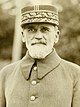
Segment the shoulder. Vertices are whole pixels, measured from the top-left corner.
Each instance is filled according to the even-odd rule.
[[[10,75],[17,67],[18,66],[19,66],[20,61],[19,61],[9,64],[3,68],[1,69],[0,74],[0,79],[2,78],[6,78],[5,77]]]
[[[61,65],[67,69],[74,70],[80,70],[80,66],[76,64],[69,61],[67,61],[63,59],[62,60],[62,61]]]
[[[74,63],[67,61],[63,59],[62,60],[62,61],[60,65],[61,65],[61,69],[69,76],[74,80],[80,78],[80,66]]]

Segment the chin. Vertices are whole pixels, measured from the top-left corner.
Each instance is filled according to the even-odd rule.
[[[32,47],[28,49],[29,53],[30,56],[35,59],[44,59],[52,50],[53,49],[49,50],[51,49],[47,47]]]
[[[43,51],[39,49],[40,50],[37,50],[33,49],[35,50],[30,50],[29,53],[32,58],[38,59],[42,59],[46,57],[45,53],[46,54],[44,51]]]
[[[39,53],[32,53],[34,54],[30,53],[29,53],[32,58],[37,59],[43,59],[47,56],[45,55],[44,55],[41,53],[37,54]]]

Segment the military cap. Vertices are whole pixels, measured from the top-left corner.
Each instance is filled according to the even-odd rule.
[[[34,23],[43,23],[41,22],[46,23],[54,24],[58,26],[59,24],[58,15],[58,11],[56,7],[52,5],[32,5],[34,6],[30,5],[32,6],[27,6],[22,8],[21,11],[21,24],[22,28],[25,24]]]

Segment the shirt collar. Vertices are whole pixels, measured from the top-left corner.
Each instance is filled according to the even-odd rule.
[[[57,67],[58,67],[59,63],[60,65],[61,59],[58,55],[55,50],[53,52],[48,55],[45,59],[41,59],[37,60],[38,75],[38,79],[42,79],[44,77],[53,70]],[[20,66],[21,64],[21,69],[22,73],[25,78],[25,79],[29,79],[29,75],[32,67],[35,62],[35,59],[32,59],[28,54],[27,52],[26,55],[21,61]]]

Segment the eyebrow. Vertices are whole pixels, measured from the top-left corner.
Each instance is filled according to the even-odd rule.
[[[50,31],[50,28],[47,26],[42,25],[41,28],[46,29],[44,30]]]
[[[29,26],[25,27],[27,28],[35,28],[35,26],[31,25]]]
[[[25,24],[24,29],[28,28],[26,29],[35,28],[35,26],[33,25],[26,25]]]
[[[48,29],[50,28],[47,26],[42,25],[41,27]]]

